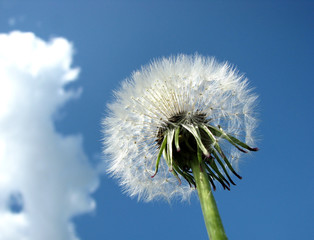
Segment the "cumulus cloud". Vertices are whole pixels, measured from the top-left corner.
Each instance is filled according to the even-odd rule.
[[[78,240],[72,220],[74,216],[91,211],[95,208],[95,203],[90,194],[96,189],[98,182],[96,171],[91,167],[82,146],[82,135],[63,135],[56,131],[53,120],[58,110],[70,100],[79,96],[80,90],[73,91],[64,88],[68,83],[77,79],[80,69],[71,67],[73,47],[65,38],[55,38],[48,42],[44,41],[33,34],[15,31],[8,34],[0,34],[0,240]]]

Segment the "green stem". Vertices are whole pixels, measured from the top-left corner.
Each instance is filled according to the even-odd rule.
[[[202,210],[207,230],[210,240],[227,240],[227,237],[224,231],[223,225],[221,220],[215,200],[211,190],[210,183],[207,175],[206,170],[204,163],[200,163],[196,157],[192,163],[192,169],[196,184],[197,189]]]

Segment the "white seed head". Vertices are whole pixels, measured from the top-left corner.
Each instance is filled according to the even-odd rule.
[[[185,123],[192,121],[197,121],[197,113],[202,113],[207,121],[216,126],[221,126],[225,132],[249,144],[253,144],[252,133],[256,124],[254,108],[257,97],[248,87],[247,79],[234,68],[227,63],[219,63],[213,58],[198,56],[179,55],[174,57],[159,59],[133,73],[131,77],[122,82],[121,87],[115,93],[115,100],[108,107],[108,116],[103,120],[104,142],[104,151],[109,173],[116,177],[129,195],[148,201],[158,198],[164,198],[169,201],[172,197],[178,197],[184,200],[189,198],[194,189],[184,181],[180,184],[170,171],[164,157],[161,158],[158,173],[155,177],[151,178],[155,171],[156,160],[160,147],[158,132],[174,123],[168,120],[181,113],[185,113]],[[237,163],[241,153],[222,138],[217,138],[226,155],[233,165]]]

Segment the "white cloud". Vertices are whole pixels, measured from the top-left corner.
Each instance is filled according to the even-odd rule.
[[[73,49],[72,45],[65,38],[55,38],[48,42],[43,41],[32,33],[24,33],[15,31],[8,34],[0,34],[0,240],[71,240],[78,239],[71,218],[77,215],[91,211],[95,208],[95,203],[90,194],[97,188],[98,180],[95,170],[90,166],[82,146],[82,137],[78,135],[65,136],[55,131],[53,119],[59,108],[71,99],[78,96],[81,91],[71,91],[64,88],[67,83],[76,79],[79,73],[79,68],[71,68]]]

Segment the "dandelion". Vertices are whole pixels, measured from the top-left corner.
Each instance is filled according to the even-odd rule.
[[[211,189],[216,189],[218,185],[228,190],[235,184],[234,178],[241,178],[236,169],[241,154],[258,150],[253,145],[252,135],[256,122],[254,111],[254,106],[257,96],[253,94],[249,88],[247,79],[234,68],[227,63],[219,63],[213,58],[208,58],[197,55],[192,56],[178,55],[178,56],[156,60],[139,71],[135,71],[130,78],[123,81],[119,90],[115,92],[115,101],[108,105],[108,116],[103,120],[104,132],[104,151],[107,155],[108,172],[118,179],[125,191],[131,196],[135,196],[145,201],[161,198],[168,200],[178,197],[184,200],[188,199],[193,191],[197,189],[203,212],[206,226],[211,239],[226,239],[223,228]]]

